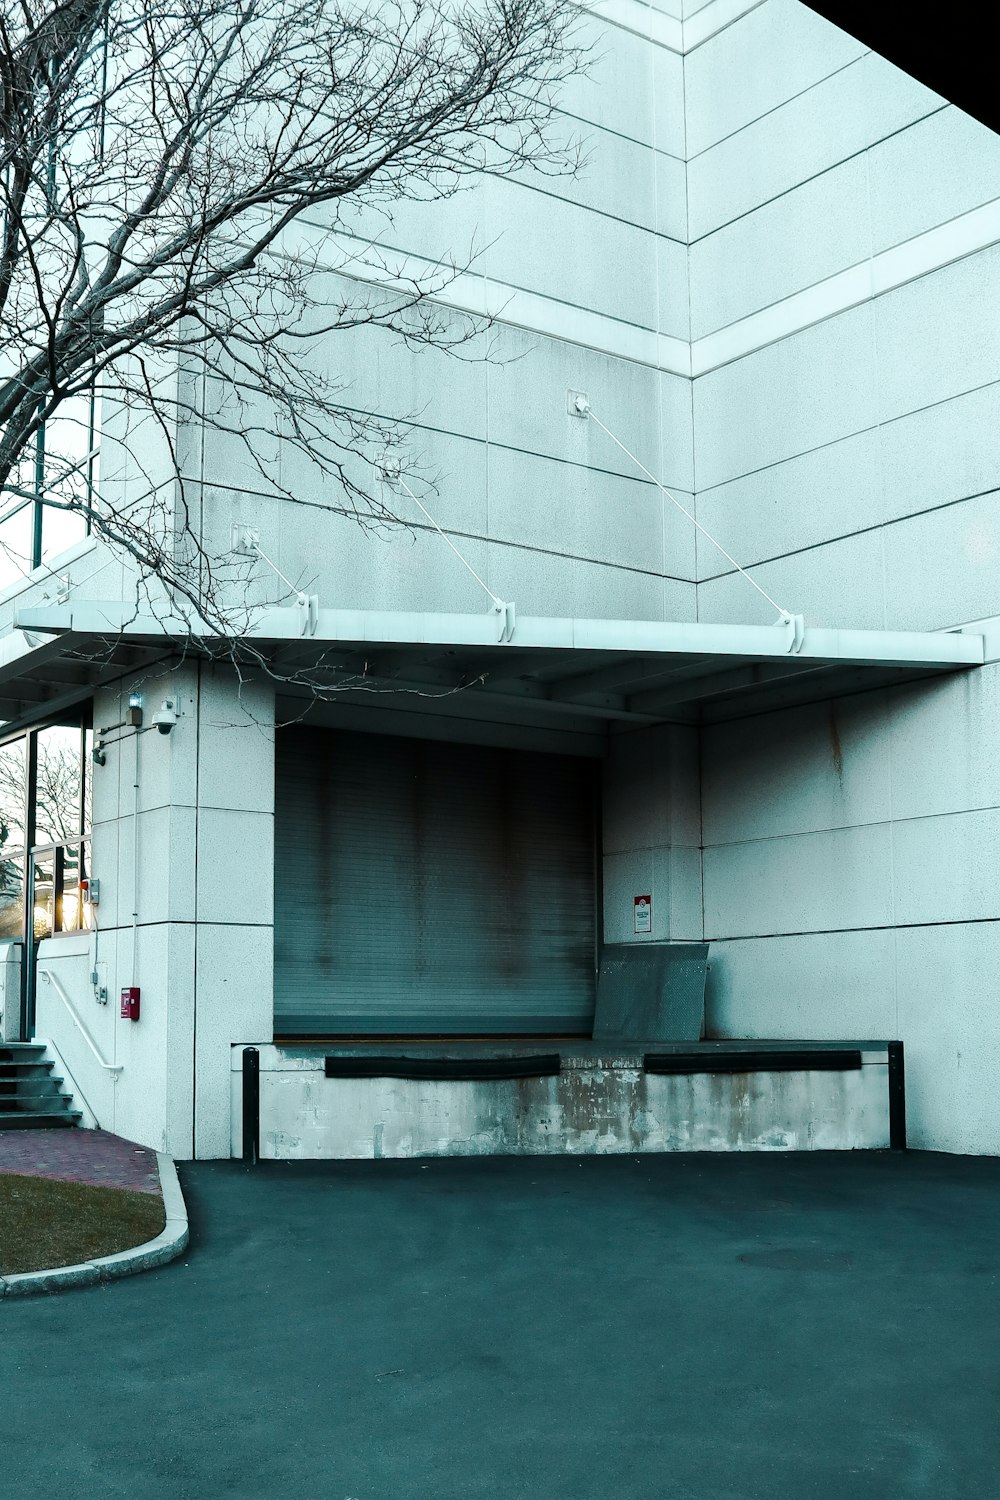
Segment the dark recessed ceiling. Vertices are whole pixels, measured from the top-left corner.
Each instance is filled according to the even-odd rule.
[[[993,41],[997,7],[972,0],[960,0],[932,13],[908,0],[805,0],[809,7],[993,130],[1000,132],[1000,86],[998,82],[996,46]]]

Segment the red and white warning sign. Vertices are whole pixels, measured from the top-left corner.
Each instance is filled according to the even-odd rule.
[[[635,895],[633,899],[634,915],[634,933],[639,934],[651,934],[652,898],[650,893]]]

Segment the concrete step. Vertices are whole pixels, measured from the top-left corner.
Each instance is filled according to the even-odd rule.
[[[69,1128],[76,1127],[82,1117],[79,1111],[46,1114],[40,1112],[8,1113],[0,1111],[0,1131],[23,1128],[44,1129],[65,1127]]]
[[[33,1077],[29,1076],[25,1079],[5,1079],[0,1072],[0,1101],[14,1094],[60,1094],[64,1081],[56,1078],[54,1073],[43,1073]]]
[[[72,1096],[67,1092],[63,1078],[55,1074],[53,1061],[45,1056],[45,1046],[39,1043],[5,1043],[0,1048],[0,1129],[25,1128],[49,1128],[54,1125],[75,1126],[82,1117],[81,1112],[73,1108]]]
[[[0,1115],[15,1113],[63,1113],[72,1108],[72,1098],[64,1093],[51,1093],[42,1095],[22,1095],[0,1098]]]

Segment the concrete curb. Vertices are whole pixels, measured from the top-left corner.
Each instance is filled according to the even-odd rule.
[[[165,1213],[164,1231],[151,1240],[122,1252],[73,1265],[0,1277],[0,1298],[23,1296],[97,1284],[158,1267],[178,1257],[185,1249],[189,1240],[188,1216],[173,1160],[167,1154],[157,1153],[157,1161]]]

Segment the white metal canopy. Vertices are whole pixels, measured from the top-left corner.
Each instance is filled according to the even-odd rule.
[[[377,691],[463,701],[463,712],[474,702],[493,717],[505,704],[527,707],[553,723],[566,716],[613,725],[717,721],[973,667],[984,661],[984,639],[973,631],[903,632],[802,628],[800,621],[761,626],[514,616],[510,606],[484,615],[321,609],[314,598],[301,598],[296,606],[262,610],[243,637],[248,664],[262,661],[285,693],[312,692],[317,683],[337,689],[338,702]],[[14,630],[0,642],[0,718],[38,715],[60,699],[179,651],[220,655],[221,638],[193,632],[182,620],[138,615],[120,602],[83,601],[16,611]]]

